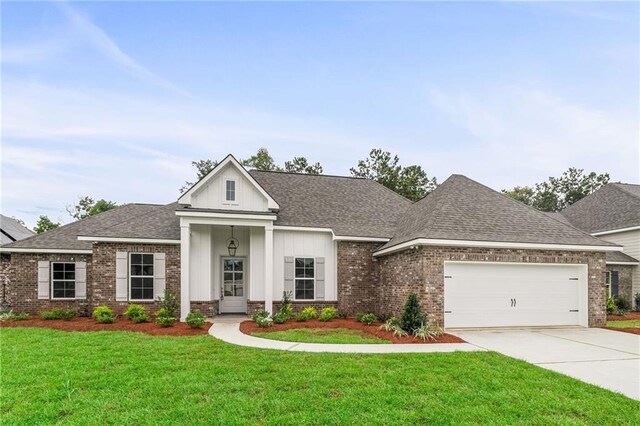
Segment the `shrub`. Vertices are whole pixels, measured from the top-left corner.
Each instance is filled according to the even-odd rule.
[[[420,327],[427,322],[426,318],[421,309],[419,301],[417,296],[415,293],[411,293],[407,300],[402,318],[402,328],[406,331],[411,333],[414,330]]]
[[[113,310],[106,306],[99,306],[94,309],[92,316],[98,322],[107,324],[115,322],[116,318],[113,312]]]
[[[355,318],[356,321],[358,322],[362,322],[362,319],[365,314],[366,313],[356,313]]]
[[[260,327],[267,328],[267,327],[271,327],[273,324],[273,320],[267,317],[257,317],[255,320],[256,324]]]
[[[165,316],[157,316],[156,318],[156,322],[160,327],[165,328],[172,326],[176,321],[176,318],[174,317],[163,315]]]
[[[25,320],[29,318],[29,314],[25,313],[15,313],[11,310],[7,311],[0,312],[0,322],[5,320],[18,321]]]
[[[402,325],[394,325],[392,328],[393,335],[397,337],[403,337],[408,336],[408,333],[400,326]]]
[[[423,323],[418,327],[413,330],[413,335],[417,338],[424,340],[434,340],[438,337],[442,336],[444,334],[444,330],[441,327],[427,323]]]
[[[361,322],[367,325],[372,325],[377,319],[374,313],[369,313],[364,315],[361,318]]]
[[[634,295],[635,306],[635,310],[638,311],[640,311],[640,292]]]
[[[399,319],[395,317],[391,317],[385,321],[380,327],[380,330],[383,330],[388,332],[393,331],[395,326],[396,327],[401,326],[401,323]]]
[[[167,312],[167,316],[175,318],[177,317],[177,313],[180,306],[180,301],[177,294],[169,289],[165,289],[163,297],[159,297],[155,300],[160,304],[162,310],[163,307]]]
[[[252,320],[255,322],[258,322],[258,320],[267,318],[270,316],[270,312],[265,310],[266,309],[262,309],[258,311],[252,316]]]
[[[321,312],[319,316],[319,320],[323,322],[327,322],[336,317],[337,315],[337,309],[332,307],[326,307],[321,310]]]
[[[130,320],[136,323],[141,323],[149,321],[149,316],[146,314],[145,309],[142,305],[134,304],[130,304],[127,309],[124,315]]]
[[[41,318],[47,320],[56,320],[60,319],[65,320],[69,320],[73,318],[77,315],[77,311],[72,309],[67,310],[62,308],[56,308],[49,311],[42,311],[40,314]]]
[[[612,314],[617,310],[617,306],[615,301],[614,298],[610,297],[608,299],[607,297],[606,307],[607,313]]]
[[[282,318],[286,317],[285,321],[294,317],[294,313],[290,298],[291,297],[290,292],[283,291],[283,296],[281,302],[281,307],[278,313],[280,313]]]
[[[274,315],[273,316],[272,318],[274,323],[278,324],[282,324],[291,318],[287,315],[287,314],[281,311],[280,311]]]
[[[623,296],[619,295],[616,299],[615,301],[616,305],[619,310],[629,311],[631,308],[631,304],[629,300],[628,300]]]
[[[318,317],[318,313],[316,309],[312,307],[306,307],[297,315],[296,320],[302,322],[317,318]]]
[[[187,315],[186,320],[186,322],[189,326],[191,328],[202,328],[204,325],[206,321],[204,315],[198,312],[191,312]]]

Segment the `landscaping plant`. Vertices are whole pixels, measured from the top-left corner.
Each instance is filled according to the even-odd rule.
[[[395,317],[391,317],[385,321],[380,327],[380,330],[383,330],[389,332],[393,331],[394,327],[401,326],[401,323],[399,319]]]
[[[156,318],[156,322],[160,327],[165,328],[172,326],[176,321],[176,317],[164,316],[159,316],[157,317]]]
[[[321,310],[321,312],[319,316],[319,320],[323,322],[327,322],[336,317],[337,315],[337,309],[332,307],[326,307]]]
[[[15,313],[11,310],[7,311],[5,311],[0,313],[0,322],[3,321],[7,320],[14,321],[18,321],[25,320],[29,318],[29,314],[25,313]]]
[[[113,310],[106,306],[99,306],[94,309],[92,314],[93,318],[99,323],[109,324],[116,321],[116,317],[114,314]]]
[[[40,314],[41,318],[45,320],[58,320],[60,319],[65,320],[69,320],[73,318],[77,315],[77,311],[72,309],[67,310],[62,308],[56,308],[49,311],[42,311]]]
[[[639,292],[634,295],[635,306],[635,310],[637,311],[640,311],[640,292]]]
[[[313,307],[306,307],[297,315],[296,320],[302,322],[309,321],[307,320],[315,319],[318,317],[318,313],[316,309]]]
[[[413,330],[413,335],[417,338],[424,340],[434,340],[438,337],[442,336],[444,334],[444,330],[439,326],[427,323],[423,323],[418,327]]]
[[[189,326],[191,328],[202,328],[206,322],[204,315],[198,312],[191,312],[187,315],[186,320],[186,322]]]
[[[274,323],[278,324],[282,324],[284,323],[291,318],[290,316],[285,313],[281,311],[280,311],[275,314],[274,314],[272,318]]]
[[[407,300],[402,318],[402,327],[406,332],[412,333],[416,329],[422,326],[422,324],[427,323],[426,317],[422,311],[417,295],[415,293],[411,293]]]
[[[356,313],[355,318],[356,321],[358,322],[362,322],[362,317],[366,314],[364,313]]]
[[[294,317],[294,313],[292,304],[290,298],[292,293],[283,291],[283,296],[281,301],[281,305],[280,309],[278,313],[280,313],[282,318],[286,317],[285,321]]]
[[[164,308],[167,316],[176,318],[178,310],[180,305],[180,301],[178,295],[174,292],[168,289],[165,289],[163,297],[159,297],[155,300],[160,304],[162,310]]]
[[[614,298],[610,297],[608,297],[606,303],[606,309],[608,314],[614,314],[617,309],[617,305]]]
[[[372,325],[377,319],[374,313],[368,313],[361,316],[361,322],[367,325]]]
[[[252,320],[255,322],[262,318],[267,318],[270,316],[270,312],[265,310],[266,309],[262,309],[258,311],[252,316]]]
[[[271,327],[273,324],[273,320],[271,319],[267,316],[268,317],[257,317],[255,320],[256,324],[260,327],[264,328]]]
[[[624,296],[620,295],[616,297],[616,305],[619,311],[620,310],[628,311],[631,309],[631,305],[630,301],[625,298]]]
[[[130,320],[135,323],[141,323],[149,321],[149,316],[146,314],[145,309],[142,305],[136,304],[130,304],[127,309],[124,315]]]

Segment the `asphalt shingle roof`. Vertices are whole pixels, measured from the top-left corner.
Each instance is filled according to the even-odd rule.
[[[30,230],[21,224],[15,219],[8,217],[4,215],[0,215],[0,228],[2,232],[0,234],[0,244],[4,244],[23,239],[28,237],[34,235],[34,232]]]
[[[610,183],[565,209],[560,213],[575,226],[589,233],[594,233],[640,226],[640,185],[616,183]]]
[[[452,175],[428,196],[411,206],[399,221],[393,238],[382,249],[419,238],[457,240],[581,245],[606,246],[615,245],[593,237],[548,215],[507,197],[481,184],[461,175]]]
[[[620,251],[615,251],[611,252],[607,252],[606,255],[606,263],[625,262],[633,262],[637,263],[640,262],[636,259]]]

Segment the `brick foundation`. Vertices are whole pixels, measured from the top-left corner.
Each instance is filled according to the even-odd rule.
[[[191,301],[190,308],[192,312],[198,312],[204,315],[205,317],[210,318],[218,315],[219,309],[219,303],[218,299],[213,301]]]

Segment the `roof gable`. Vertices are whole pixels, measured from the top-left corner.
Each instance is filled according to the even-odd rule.
[[[195,208],[255,211],[279,210],[279,205],[269,194],[246,170],[232,155],[228,155],[205,176],[179,198],[178,203],[190,205]],[[225,197],[225,186],[227,181],[233,181],[235,186],[235,201],[227,201]]]

